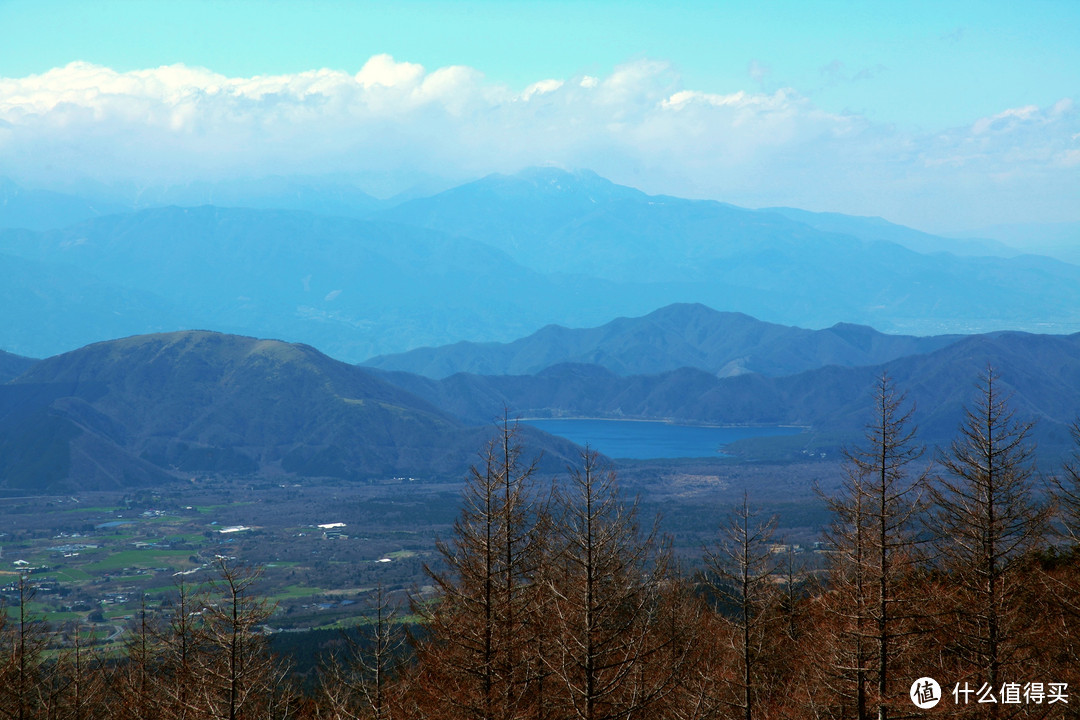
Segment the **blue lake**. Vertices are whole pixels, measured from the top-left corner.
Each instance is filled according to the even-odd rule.
[[[522,422],[544,431],[567,439],[580,445],[588,444],[591,448],[610,457],[635,459],[717,457],[723,455],[722,448],[727,444],[745,438],[790,435],[802,433],[803,428],[784,426],[762,427],[729,427],[680,425],[662,422],[595,419],[529,419]]]

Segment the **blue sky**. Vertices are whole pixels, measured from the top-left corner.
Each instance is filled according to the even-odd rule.
[[[77,176],[101,182],[176,182],[269,174],[347,173],[383,194],[426,179],[458,180],[541,162],[588,168],[645,190],[719,199],[750,206],[784,205],[876,215],[930,229],[958,229],[1002,222],[1080,221],[1080,2],[682,2],[673,8],[653,2],[300,2],[225,0],[214,2],[67,2],[0,0],[0,173],[38,186]]]

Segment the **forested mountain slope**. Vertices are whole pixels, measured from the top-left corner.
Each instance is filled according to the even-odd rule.
[[[331,359],[307,346],[204,332],[178,332],[104,342],[39,362],[13,382],[0,387],[0,475],[8,486],[87,488],[155,484],[198,474],[315,476],[354,479],[414,474],[461,477],[490,433],[495,415],[471,427],[365,370]],[[577,453],[570,443],[529,430],[529,438],[558,464]]]
[[[1036,434],[1048,454],[1059,454],[1071,445],[1068,428],[1080,412],[1080,335],[1054,336],[1010,332],[968,337],[930,353],[905,357],[878,365],[858,367],[829,366],[780,378],[753,373],[723,379],[701,370],[687,368],[651,375],[620,376],[597,365],[565,364],[548,368],[535,375],[487,376],[461,373],[437,381],[406,373],[387,372],[384,377],[463,419],[475,421],[506,407],[526,417],[583,417],[663,419],[686,423],[803,425],[835,437],[856,439],[873,411],[871,389],[876,379],[886,372],[914,403],[922,442],[945,446],[962,420],[963,407],[971,405],[976,379],[991,366],[1000,375],[1002,392],[1011,393],[1018,416],[1037,421]]]

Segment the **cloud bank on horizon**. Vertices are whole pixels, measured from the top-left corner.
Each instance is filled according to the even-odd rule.
[[[928,229],[947,230],[1014,222],[1080,221],[1080,110],[1069,96],[1047,106],[1006,107],[963,126],[926,134],[908,133],[856,113],[827,112],[792,88],[717,94],[686,87],[670,63],[650,60],[629,61],[602,77],[540,78],[519,91],[489,80],[477,69],[465,66],[428,68],[383,54],[371,57],[356,74],[326,69],[282,75],[230,77],[182,64],[125,72],[81,61],[22,78],[0,78],[0,174],[34,187],[70,187],[82,181],[154,185],[278,175],[353,174],[375,192],[390,193],[426,177],[458,181],[539,164],[591,169],[608,178],[649,192],[717,199],[751,207],[777,205],[874,215]]]

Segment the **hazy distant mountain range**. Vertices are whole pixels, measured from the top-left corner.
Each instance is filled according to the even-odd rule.
[[[78,194],[22,188],[8,179],[0,178],[0,228],[18,228],[43,231],[59,229],[103,216],[171,206],[196,207],[204,205],[279,210],[294,210],[332,216],[363,218],[395,203],[377,199],[348,184],[329,178],[306,178],[265,177],[257,180],[206,182],[147,188],[126,188],[88,187]]]
[[[46,230],[60,228],[106,215],[127,212],[133,208],[120,203],[43,190],[26,189],[5,178],[0,178],[0,228],[20,228],[34,230]]]
[[[611,280],[648,282],[712,280],[760,259],[762,255],[776,255],[773,259],[816,262],[820,256],[844,251],[860,253],[867,242],[873,245],[888,243],[923,252],[954,252],[961,247],[969,254],[991,255],[1006,250],[1001,243],[971,244],[925,234],[883,220],[778,208],[754,211],[715,201],[688,200],[669,196],[651,196],[632,188],[620,186],[586,170],[570,173],[547,168],[530,168],[512,176],[492,175],[433,196],[401,203],[377,214],[382,218],[480,240],[499,248],[523,265],[544,272],[582,273]]]
[[[916,230],[873,217],[854,217],[836,213],[818,213],[792,208],[776,207],[762,209],[763,212],[775,213],[825,232],[851,235],[861,239],[895,243],[920,253],[935,253],[948,252],[956,255],[1014,257],[1023,253],[1015,248],[999,241],[988,239],[947,238]]]
[[[1041,223],[1037,222],[1011,225],[996,225],[988,227],[978,232],[979,237],[993,238],[1014,247],[1025,248],[1026,252],[1047,255],[1069,263],[1080,264],[1080,222],[1061,222]]]
[[[27,191],[5,185],[0,224],[53,229],[11,229],[0,232],[0,261],[6,269],[0,347],[22,355],[47,356],[109,337],[196,328],[305,342],[347,362],[459,341],[511,341],[553,323],[571,327],[593,327],[618,316],[641,315],[671,303],[698,303],[787,325],[824,329],[843,321],[912,334],[969,333],[1007,328],[1066,333],[1080,328],[1080,268],[1041,256],[993,257],[1008,251],[998,245],[959,243],[868,218],[814,214],[791,210],[751,211],[720,203],[647,195],[588,173],[536,168],[511,176],[495,175],[433,195],[392,204],[341,186],[307,186],[269,180],[246,191],[243,186],[189,187],[142,197],[140,202],[209,200],[271,209],[208,206],[150,208],[121,214],[76,197]],[[75,217],[82,222],[55,227]]]

